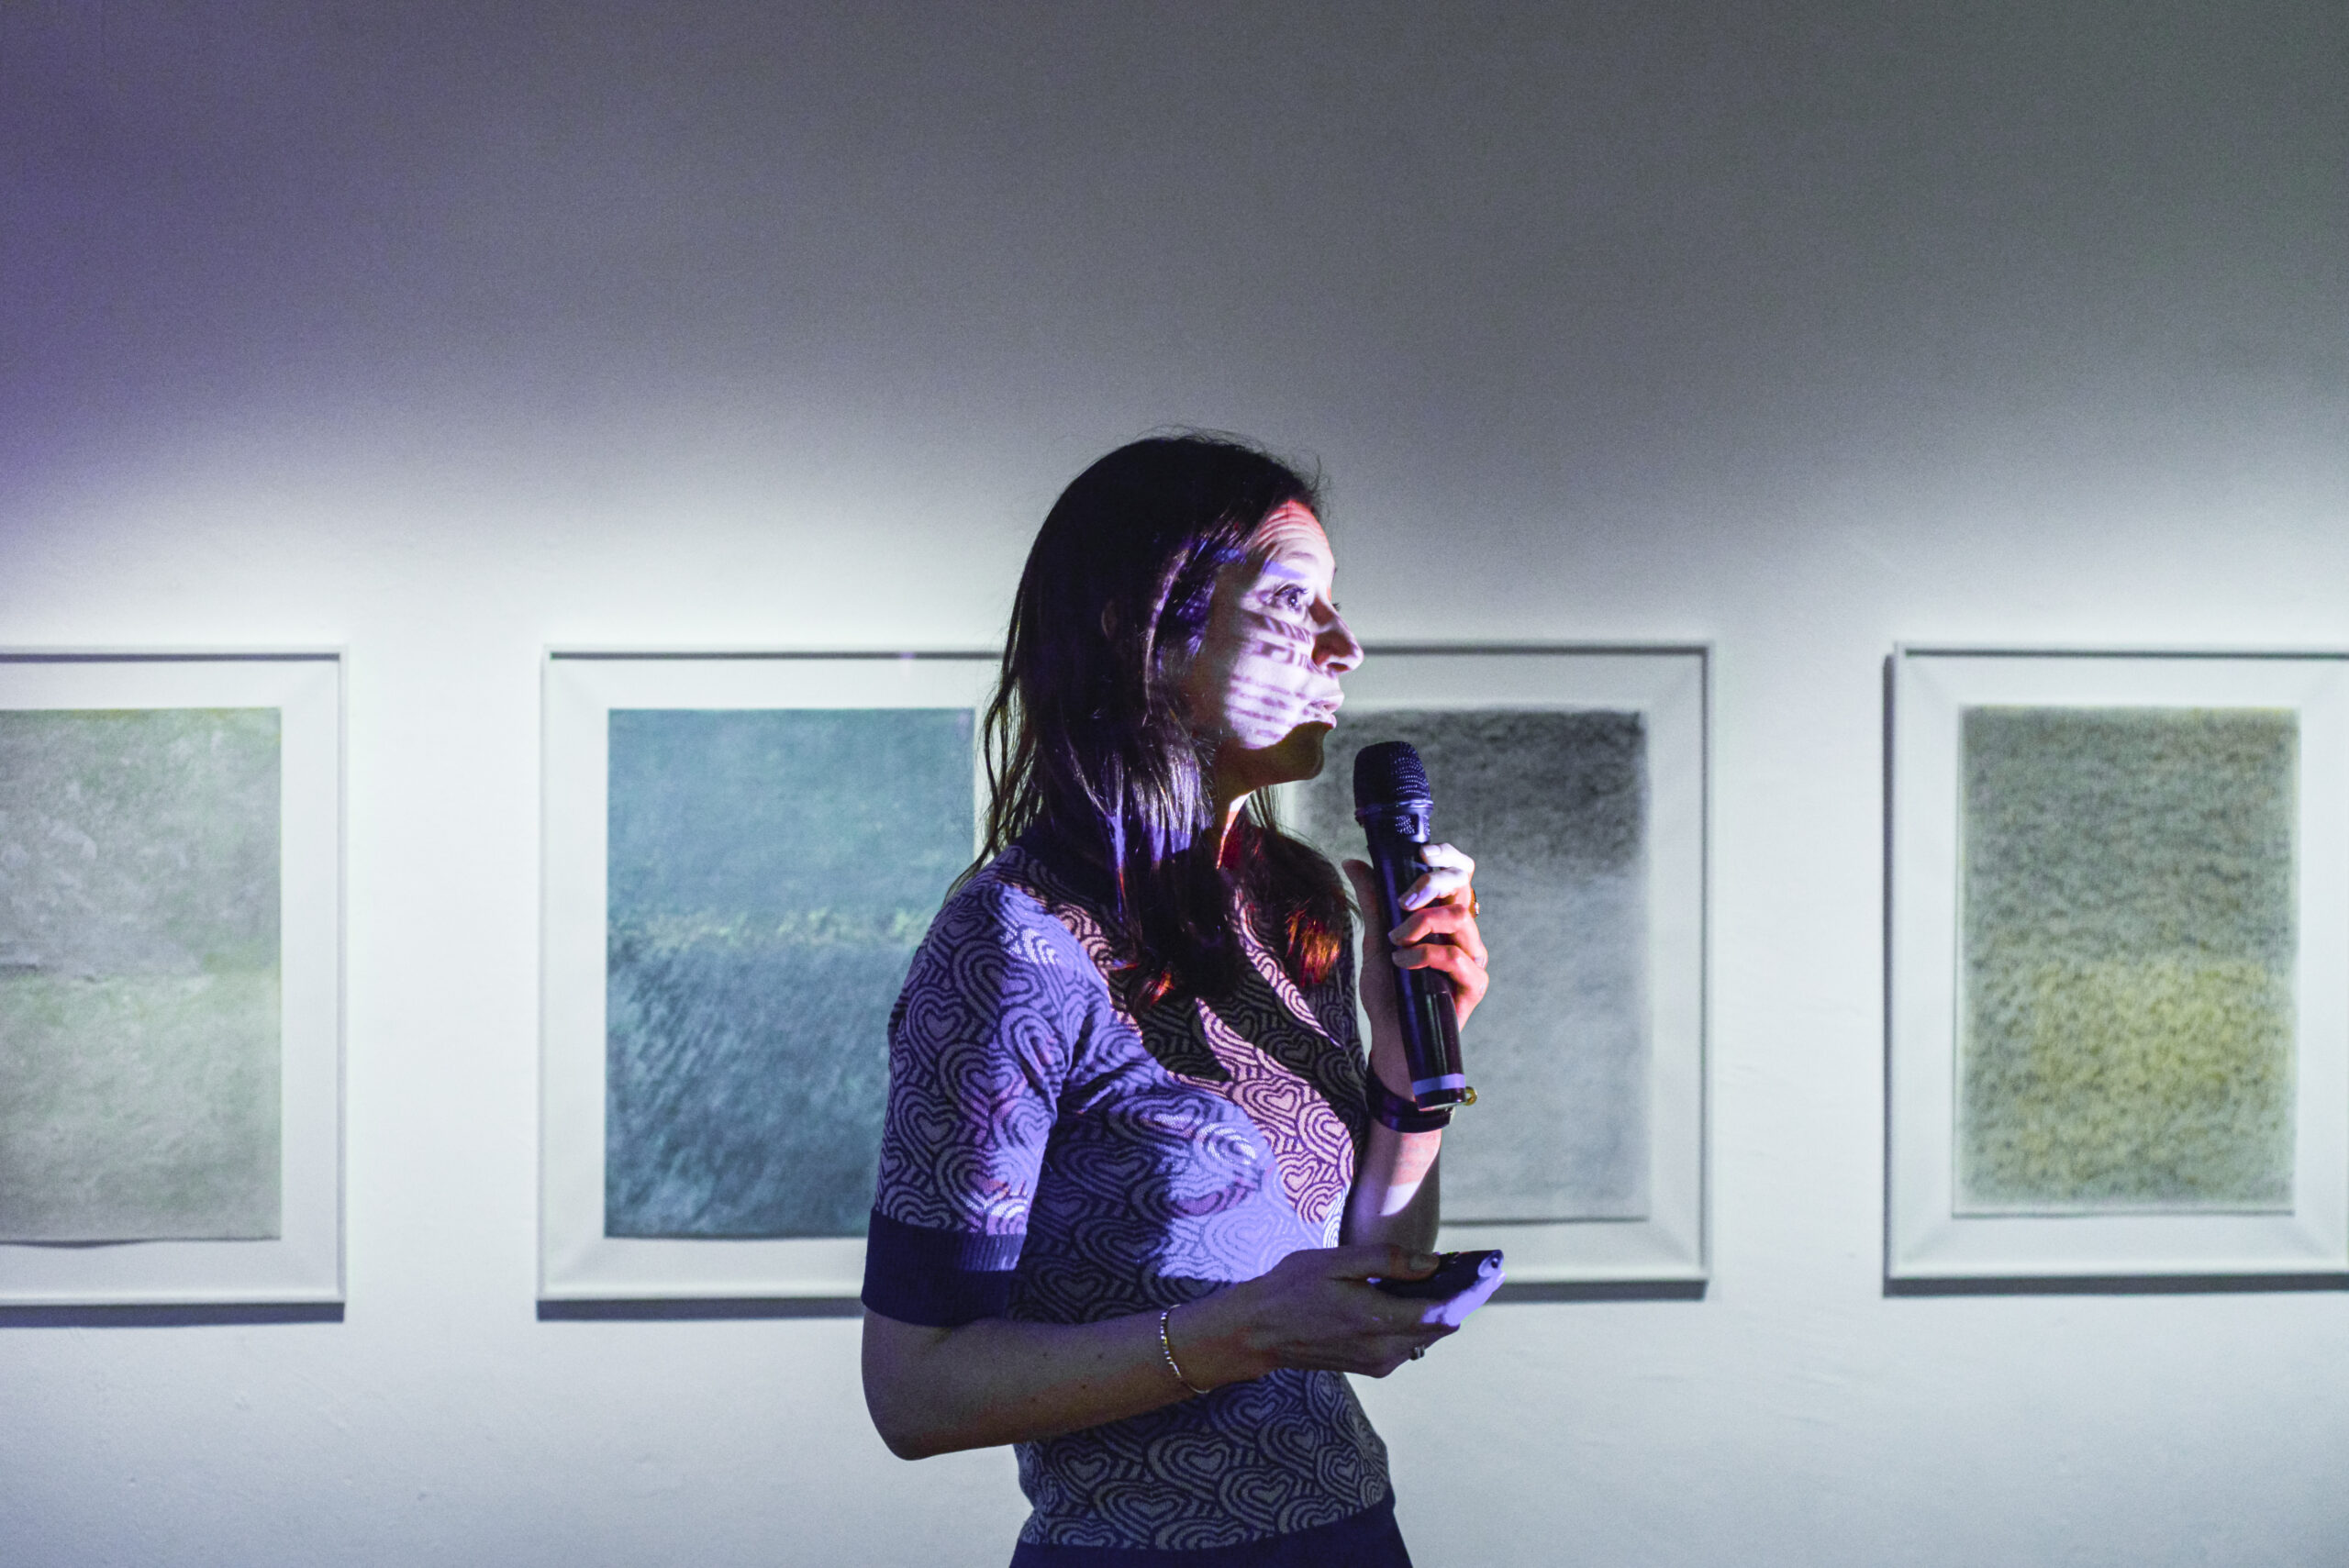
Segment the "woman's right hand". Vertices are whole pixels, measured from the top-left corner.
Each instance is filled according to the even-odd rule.
[[[1251,1379],[1282,1367],[1334,1370],[1383,1378],[1419,1351],[1456,1330],[1456,1320],[1465,1315],[1457,1301],[1398,1299],[1364,1283],[1373,1278],[1424,1278],[1438,1266],[1434,1255],[1392,1245],[1358,1245],[1293,1252],[1265,1274],[1174,1309],[1166,1325],[1169,1341],[1186,1379],[1207,1388]]]

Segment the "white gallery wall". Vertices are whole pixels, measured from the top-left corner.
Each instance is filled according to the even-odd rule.
[[[423,5],[0,3],[0,647],[340,646],[348,651],[347,1310],[339,1321],[0,1317],[0,1563],[1001,1563],[1023,1513],[1006,1452],[895,1462],[863,1418],[852,1318],[541,1321],[534,1307],[540,650],[562,646],[975,647],[996,641],[1028,539],[1057,488],[1099,451],[1170,422],[1240,429],[1327,465],[1345,611],[1368,640],[1709,640],[1716,650],[1711,1035],[1712,1284],[1702,1300],[1508,1303],[1364,1397],[1394,1450],[1402,1521],[1422,1564],[2339,1563],[2349,1551],[2349,1298],[2338,1290],[1887,1297],[1883,1284],[1883,660],[1896,641],[2349,647],[2349,10],[2334,1],[1471,5]]]

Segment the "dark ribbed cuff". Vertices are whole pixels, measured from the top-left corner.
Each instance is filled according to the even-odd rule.
[[[862,1303],[878,1314],[902,1322],[932,1327],[954,1327],[984,1318],[1002,1316],[1008,1306],[1013,1270],[1024,1241],[1024,1232],[989,1236],[904,1224],[874,1210],[870,1217]]]

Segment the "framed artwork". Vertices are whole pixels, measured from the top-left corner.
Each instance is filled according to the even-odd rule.
[[[1892,1280],[2320,1274],[2349,1268],[2349,659],[2330,655],[1988,651],[1902,647],[1892,658],[1887,1277]]]
[[[341,1300],[341,659],[317,653],[0,653],[0,1303],[15,1306],[333,1303]]]
[[[1512,1283],[1689,1282],[1705,1278],[1706,953],[1708,651],[1700,647],[1645,648],[1376,648],[1346,681],[1346,701],[1318,779],[1281,789],[1282,818],[1335,859],[1364,855],[1351,795],[1353,754],[1376,740],[1407,740],[1419,750],[1431,778],[1434,834],[1475,857],[1482,922],[1498,983],[1464,1031],[1464,1063],[1478,1101],[1454,1117],[1443,1148],[1444,1248],[1504,1247]]]
[[[540,1299],[553,1301],[853,1297],[859,1292],[887,1079],[886,1021],[918,942],[978,842],[981,794],[974,727],[998,666],[991,654],[621,654],[555,651],[546,662]]]

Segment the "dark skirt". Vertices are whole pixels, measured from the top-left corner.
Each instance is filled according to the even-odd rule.
[[[1410,1559],[1395,1520],[1392,1494],[1372,1507],[1330,1524],[1236,1546],[1189,1550],[1163,1550],[1089,1547],[1019,1543],[1011,1561],[1011,1568],[1410,1568]]]

